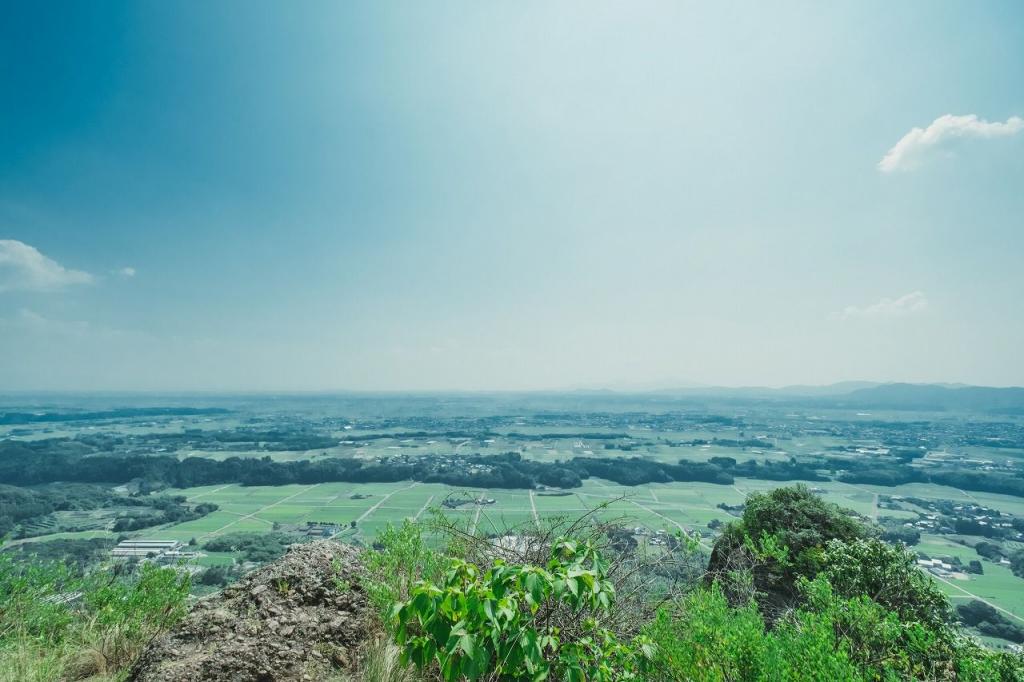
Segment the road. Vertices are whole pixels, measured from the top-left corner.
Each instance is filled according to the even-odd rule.
[[[1009,611],[985,599],[966,590],[955,583],[929,572],[928,574],[935,579],[940,581],[955,588],[961,592],[966,596],[984,603],[990,606],[1000,612],[1024,623],[1024,618],[1020,617]],[[955,594],[952,598],[962,598]]]

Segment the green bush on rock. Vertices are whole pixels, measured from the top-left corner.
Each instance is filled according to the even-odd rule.
[[[619,642],[611,631],[601,626],[601,619],[613,606],[615,595],[603,558],[588,544],[563,539],[554,545],[547,566],[510,565],[499,559],[485,572],[469,562],[453,559],[441,585],[423,581],[413,588],[410,600],[394,605],[393,625],[398,643],[405,647],[405,656],[422,669],[436,662],[445,681],[489,679],[532,680],[553,679],[571,682],[643,679],[639,676],[652,649],[644,636],[629,644]],[[572,638],[562,636],[565,618],[574,619],[579,628]]]

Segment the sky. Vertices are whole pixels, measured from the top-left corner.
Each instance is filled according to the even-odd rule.
[[[1024,384],[1024,5],[1018,2],[461,2],[141,2],[6,3],[0,11],[0,390],[151,391],[509,390],[818,384],[847,380]]]

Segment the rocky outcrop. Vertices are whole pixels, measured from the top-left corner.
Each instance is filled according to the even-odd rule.
[[[226,681],[239,682],[275,682],[325,679],[332,668],[350,669],[357,647],[367,634],[367,601],[360,584],[358,550],[329,540],[293,546],[284,557],[259,569],[215,595],[199,601],[182,622],[147,648],[133,669],[129,679],[138,682]]]

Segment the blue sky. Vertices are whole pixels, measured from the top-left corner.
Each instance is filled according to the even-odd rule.
[[[850,379],[1024,384],[1024,268],[1024,8],[1017,2],[793,3],[102,3],[7,4],[0,29],[0,389],[160,390],[505,389],[821,383]]]

